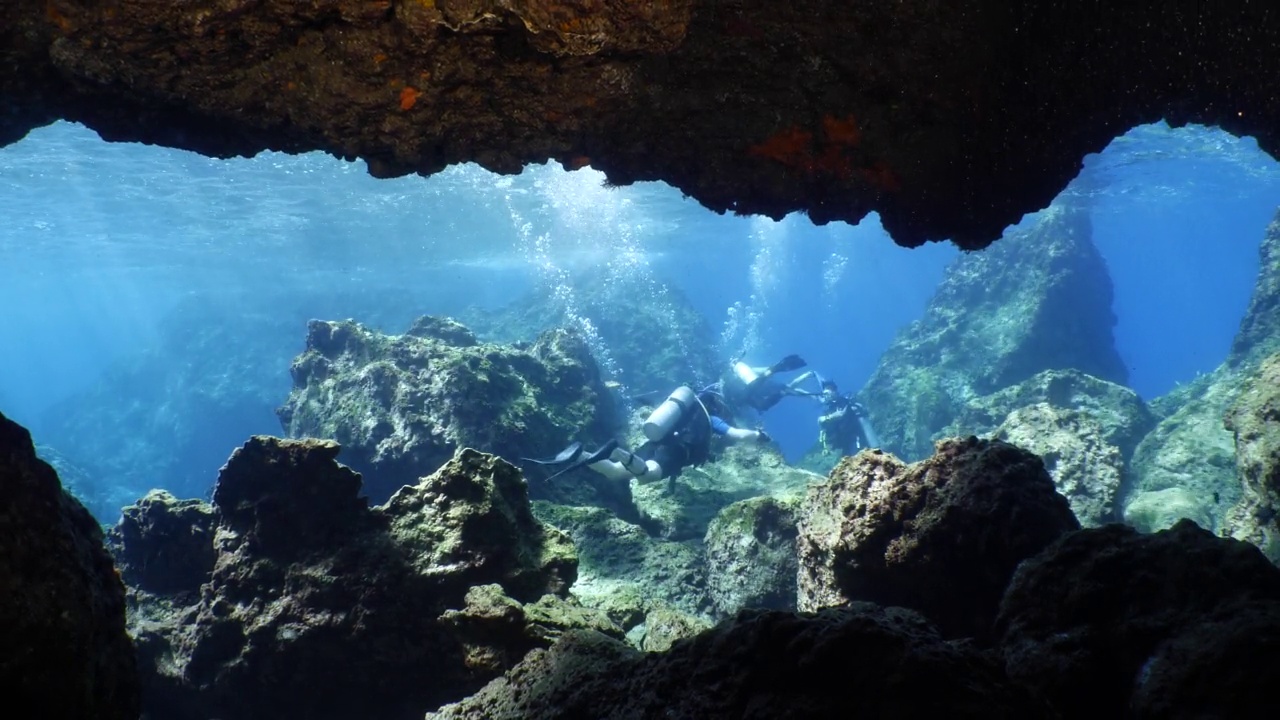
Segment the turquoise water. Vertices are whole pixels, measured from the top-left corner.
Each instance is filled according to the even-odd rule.
[[[0,152],[0,266],[0,409],[41,435],[55,414],[99,382],[110,368],[166,343],[188,312],[191,323],[231,321],[246,312],[279,313],[293,333],[287,338],[242,338],[266,346],[256,373],[288,395],[287,357],[302,350],[306,319],[352,317],[397,332],[416,314],[459,314],[471,306],[497,308],[542,285],[572,287],[580,272],[605,273],[649,280],[649,287],[679,289],[714,329],[720,354],[764,364],[792,352],[848,390],[860,388],[899,329],[920,314],[956,251],[944,243],[908,251],[892,244],[873,214],[858,225],[813,226],[803,215],[774,220],[715,215],[661,183],[609,189],[596,171],[533,165],[517,176],[499,176],[465,165],[429,178],[371,179],[362,166],[319,155],[268,154],[223,162],[161,147],[104,143],[85,128],[59,122]],[[1257,245],[1280,200],[1280,168],[1251,141],[1210,129],[1148,126],[1134,130],[1085,163],[1085,170],[1065,195],[1092,208],[1096,243],[1108,262],[1116,290],[1116,341],[1136,390],[1150,400],[1218,365],[1226,353],[1257,274]],[[767,417],[766,427],[793,460],[816,440],[815,407],[784,403]],[[227,418],[229,437],[281,432],[272,414]],[[606,370],[624,377],[626,369],[610,365],[608,347],[595,348]]]

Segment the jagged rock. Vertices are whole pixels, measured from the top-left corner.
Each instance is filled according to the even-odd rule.
[[[1240,512],[1247,492],[1242,486],[1237,465],[1235,438],[1224,424],[1224,417],[1235,405],[1264,358],[1280,351],[1280,327],[1275,309],[1280,301],[1280,210],[1265,232],[1260,248],[1260,269],[1251,300],[1227,359],[1215,371],[1171,393],[1167,398],[1154,404],[1165,417],[1140,443],[1131,462],[1133,481],[1132,494],[1124,498],[1125,521],[1140,527],[1146,510],[1153,504],[1152,493],[1178,488],[1195,499],[1188,508],[1190,514],[1179,516],[1170,509],[1159,514],[1168,519],[1152,529],[1163,529],[1182,516],[1192,519],[1210,531],[1231,533],[1261,542],[1268,540],[1247,527],[1252,523]]]
[[[1011,413],[1027,406],[1044,403],[1058,409],[1080,411],[1101,426],[1103,441],[1118,448],[1127,461],[1138,444],[1155,425],[1156,419],[1143,401],[1132,389],[1071,369],[1042,371],[1025,381],[991,394],[973,398],[961,407],[955,420],[935,438],[988,434],[1005,422]]]
[[[474,690],[518,659],[519,648],[493,654],[494,662],[468,665],[468,648],[457,627],[439,619],[448,609],[463,607],[471,586],[497,583],[506,595],[531,603],[546,594],[563,594],[574,579],[575,563],[566,537],[534,521],[518,470],[497,458],[466,449],[418,485],[402,489],[386,505],[370,509],[360,494],[360,476],[335,461],[339,448],[333,441],[296,441],[257,436],[235,452],[223,467],[214,494],[213,571],[193,604],[184,605],[178,596],[135,596],[133,625],[147,686],[147,711],[154,717],[179,718],[296,716],[314,718],[410,718]],[[122,531],[119,552],[127,559],[145,552],[129,545],[136,535]],[[166,519],[204,523],[204,514],[189,510]]]
[[[684,294],[674,287],[665,286],[645,271],[634,274],[624,271],[607,273],[593,272],[573,280],[571,293],[558,292],[556,288],[541,288],[499,310],[473,309],[464,319],[490,342],[509,343],[532,340],[540,333],[556,327],[567,327],[595,339],[599,344],[592,343],[598,362],[618,381],[636,393],[654,392],[665,393],[683,384],[709,384],[717,378],[723,364],[713,350],[717,340],[705,317],[691,306]]]
[[[439,467],[461,447],[473,447],[517,462],[522,456],[550,456],[573,440],[601,440],[613,428],[613,402],[585,343],[565,330],[548,331],[529,349],[480,344],[456,322],[423,317],[405,335],[387,336],[353,322],[309,322],[307,348],[292,364],[295,388],[278,414],[288,436],[333,438],[342,444],[352,467],[366,474],[369,497],[379,501]],[[616,502],[616,496],[604,496],[596,485],[575,484],[566,476],[551,485],[534,480],[533,496],[563,502]]]
[[[807,611],[862,600],[917,609],[936,623],[944,636],[988,638],[1002,592],[1018,563],[1035,554],[1064,533],[1080,527],[1065,498],[1059,495],[1039,458],[1005,442],[972,438],[939,441],[934,457],[908,466],[885,452],[868,451],[842,461],[827,483],[809,489],[798,514],[798,608]]]
[[[826,610],[812,617],[776,611],[744,611],[734,619],[662,653],[639,653],[597,634],[571,633],[549,650],[532,652],[522,663],[472,697],[428,715],[428,720],[537,720],[568,717],[589,717],[604,720],[659,717],[696,718],[829,718],[856,715],[879,718],[1008,718],[1047,717],[1044,708],[1010,683],[990,659],[967,644],[943,641],[924,619],[909,610],[859,604],[850,609]]]
[[[1134,697],[1146,695],[1145,686],[1155,678],[1150,672],[1160,667],[1165,674],[1211,668],[1215,646],[1201,647],[1188,632],[1203,633],[1207,623],[1229,621],[1252,602],[1280,602],[1280,570],[1271,565],[1254,545],[1216,537],[1185,520],[1170,529],[1148,536],[1118,524],[1069,534],[1018,568],[1001,603],[997,627],[1006,668],[1011,678],[1028,686],[1051,702],[1063,717],[1124,717]],[[1247,688],[1253,657],[1239,657],[1228,666],[1242,671],[1236,678]],[[1262,717],[1224,713],[1212,709],[1207,717]],[[1195,717],[1193,705],[1172,717]],[[1161,700],[1146,696],[1146,707],[1161,707]],[[1194,697],[1200,688],[1187,688],[1188,697]],[[1192,654],[1180,656],[1179,646]]]
[[[532,649],[548,647],[565,632],[572,629],[586,629],[619,639],[625,638],[624,632],[601,611],[586,608],[551,594],[527,605],[507,596],[499,584],[473,586],[465,595],[465,607],[460,610],[448,610],[439,617],[442,623],[453,629],[465,647],[465,663],[468,669],[497,675],[514,666]]]
[[[568,534],[579,552],[579,576],[571,591],[585,606],[603,609],[625,630],[634,629],[654,605],[665,603],[684,613],[700,617],[709,615],[710,603],[707,593],[706,571],[700,540],[672,541],[652,536],[641,527],[618,518],[607,510],[600,508],[563,506],[539,501],[532,506],[539,520]]]
[[[722,510],[711,523],[704,539],[708,594],[718,617],[726,617],[746,608],[793,610],[796,606],[796,577],[798,569],[796,551],[796,508],[799,498],[783,500],[771,497],[761,497],[735,503]]]
[[[165,490],[153,490],[133,505],[123,509],[121,520],[109,531],[108,540],[121,576],[129,589],[194,602],[202,584],[208,581],[217,557],[213,543],[214,528],[216,519],[212,506],[198,499],[179,500]]]
[[[950,267],[922,317],[900,333],[859,395],[882,442],[882,448],[910,461],[929,456],[935,436],[953,421],[971,399],[1016,385],[1047,369],[1072,369],[1122,385],[1128,373],[1113,344],[1112,285],[1104,261],[1091,240],[1091,225],[1086,209],[1055,205],[1038,215],[1031,224],[1009,233],[988,251],[962,256]]]
[[[1280,681],[1280,614],[1280,602],[1271,601],[1235,606],[1230,614],[1217,614],[1160,645],[1142,666],[1131,701],[1132,716],[1146,720],[1185,718],[1269,718],[1274,712],[1273,704],[1266,700]]]
[[[945,237],[976,250],[1025,213],[1045,206],[1080,170],[1081,160],[1136,124],[1163,118],[1175,127],[1194,122],[1257,138],[1262,150],[1280,155],[1280,122],[1270,95],[1280,64],[1271,54],[1280,31],[1263,3],[1197,4],[1176,13],[1116,4],[1085,13],[1066,3],[856,3],[738,1],[727,7],[711,0],[648,3],[614,0],[572,3],[444,1],[397,2],[261,0],[210,4],[193,19],[185,2],[135,0],[118,6],[87,2],[22,0],[0,4],[0,88],[8,103],[0,121],[0,144],[13,142],[58,117],[83,123],[110,140],[166,144],[218,157],[251,156],[268,149],[299,153],[315,150],[365,162],[376,177],[435,172],[466,161],[507,174],[544,160],[603,169],[612,185],[659,179],[717,211],[778,217],[801,210],[818,223],[859,220],[873,210],[904,246]]]
[[[1225,418],[1225,428],[1234,434],[1237,470],[1242,489],[1241,499],[1227,512],[1226,527],[1231,536],[1256,544],[1274,562],[1280,563],[1280,352],[1264,361],[1257,372],[1248,379],[1238,399]]]
[[[83,718],[131,720],[140,713],[140,685],[133,647],[125,627],[125,590],[103,545],[102,529],[85,508],[62,488],[54,468],[37,457],[29,432],[0,413],[0,490],[5,494],[0,509],[0,626],[4,639],[0,646],[0,683],[12,712],[54,718]]]
[[[1105,441],[1104,429],[1090,414],[1079,411],[1058,409],[1046,402],[1014,410],[993,434],[993,438],[1003,440],[1033,453],[1041,458],[1059,493],[1067,499],[1075,516],[1083,527],[1094,527],[1119,520],[1119,515],[1115,503],[1124,473],[1124,462],[1119,448]]]

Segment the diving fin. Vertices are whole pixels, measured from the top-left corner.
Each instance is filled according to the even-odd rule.
[[[574,462],[580,457],[582,450],[582,443],[575,441],[568,446],[553,458],[549,459],[542,459],[523,457],[520,459],[542,465],[556,465]]]
[[[614,449],[618,448],[618,441],[611,439],[594,452],[583,455],[579,452],[579,456],[567,466],[548,477],[545,481],[550,481],[561,475],[610,457]],[[576,443],[579,451],[581,450],[580,443]]]
[[[780,372],[786,372],[799,369],[804,367],[808,364],[798,355],[792,354],[783,358],[768,369],[768,374],[772,374]]]

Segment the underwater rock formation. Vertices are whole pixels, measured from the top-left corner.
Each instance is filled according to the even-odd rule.
[[[604,273],[596,271],[574,279],[570,297],[545,286],[506,307],[492,312],[476,308],[461,319],[487,342],[503,343],[530,342],[546,330],[563,326],[589,338],[588,345],[598,340],[597,362],[634,394],[653,392],[664,394],[685,383],[698,389],[717,380],[728,363],[714,353],[717,339],[706,319],[692,307],[677,288],[665,286],[645,271]],[[600,357],[607,354],[608,366]]]
[[[1256,373],[1247,381],[1240,396],[1225,418],[1225,428],[1234,434],[1237,469],[1242,491],[1240,500],[1228,511],[1225,524],[1231,536],[1258,545],[1273,562],[1280,563],[1280,352],[1263,362]]]
[[[367,492],[375,502],[437,469],[461,447],[472,447],[517,462],[523,456],[552,456],[572,440],[603,441],[615,423],[613,397],[600,381],[599,370],[583,340],[565,330],[547,331],[528,349],[480,344],[469,330],[450,319],[423,316],[402,336],[385,335],[353,322],[309,322],[306,350],[292,364],[295,388],[278,413],[288,436],[329,438],[340,442],[351,466],[365,475]],[[533,478],[532,496],[564,502],[618,503],[604,483],[571,482],[567,476],[550,485]],[[575,478],[591,481],[591,473],[579,473]]]
[[[64,489],[84,505],[99,523],[108,526],[118,520],[122,509],[137,499],[137,484],[130,488],[92,476],[88,471],[53,447],[43,444],[36,444],[37,455],[55,469]]]
[[[215,559],[197,595],[189,595],[187,582],[174,584],[166,596],[154,582],[131,592],[131,627],[138,644],[147,711],[160,718],[291,716],[318,718],[409,718],[472,691],[517,660],[518,650],[487,653],[488,662],[479,662],[471,626],[445,611],[465,607],[472,586],[496,584],[516,602],[535,603],[546,594],[564,596],[575,578],[577,562],[568,538],[533,519],[519,470],[495,457],[465,449],[420,484],[402,489],[387,504],[370,509],[360,494],[360,476],[335,461],[339,446],[329,441],[295,441],[257,436],[235,452],[220,473],[211,510],[199,511],[154,495],[125,517],[135,522],[117,532],[117,548],[133,578],[146,579],[135,558],[157,558],[157,547],[177,534],[177,521],[191,520],[193,533],[200,533],[211,513],[216,520],[210,539]],[[536,635],[522,625],[506,625],[504,638],[521,646],[548,644],[555,634]],[[200,573],[208,567],[206,553],[188,552],[170,559],[174,572]]]
[[[799,498],[786,500],[765,496],[735,503],[722,510],[709,525],[704,541],[708,594],[717,617],[728,617],[745,608],[793,610],[796,605],[797,549],[796,507]]]
[[[1015,410],[992,434],[993,438],[1005,441],[1037,455],[1043,462],[1059,493],[1067,499],[1075,516],[1083,527],[1093,527],[1120,520],[1115,502],[1124,476],[1124,462],[1119,449],[1104,440],[1104,429],[1089,414],[1079,411],[1058,409],[1046,402]]]
[[[542,160],[602,169],[612,184],[661,179],[714,210],[781,216],[802,209],[816,222],[859,220],[874,209],[897,242],[909,246],[949,237],[965,248],[983,247],[1023,214],[1046,206],[1080,170],[1081,160],[1136,124],[1159,121],[1217,125],[1280,152],[1280,118],[1271,97],[1280,62],[1273,55],[1280,28],[1265,3],[1204,3],[1169,12],[1146,6],[1100,5],[1083,14],[1072,4],[991,0],[960,4],[923,0],[863,3],[678,0],[663,3],[458,0],[336,0],[205,3],[199,10],[165,0],[104,4],[78,0],[13,0],[0,6],[0,145],[58,117],[84,123],[109,140],[157,143],[224,157],[273,149],[291,152],[322,150],[346,159],[363,158],[375,176],[433,172],[464,161],[509,174]]]
[[[1280,680],[1273,639],[1280,635],[1280,572],[1253,545],[1216,537],[1185,520],[1168,530],[1147,536],[1119,524],[1071,533],[1019,567],[1000,606],[997,626],[1001,650],[1009,676],[1049,700],[1062,717],[1122,717],[1128,707],[1132,717],[1268,717],[1271,704],[1248,690]]]
[[[828,718],[851,716],[882,718],[1045,718],[1045,708],[1007,680],[997,664],[967,643],[945,642],[925,620],[912,611],[859,603],[850,608],[826,610],[810,617],[775,611],[749,611],[661,654],[641,654],[603,636],[584,632],[571,633],[549,650],[532,652],[521,664],[468,699],[427,715],[428,720],[550,720],[569,717],[589,717],[604,720],[661,717],[694,718]]]
[[[1237,538],[1260,538],[1253,525],[1236,516],[1227,517],[1241,503],[1243,490],[1235,440],[1223,420],[1253,379],[1260,363],[1269,355],[1280,352],[1280,324],[1275,308],[1280,306],[1280,210],[1265,232],[1260,248],[1260,268],[1252,297],[1229,355],[1217,369],[1151,404],[1162,409],[1162,420],[1139,444],[1131,461],[1134,489],[1122,499],[1125,521],[1143,530],[1153,531],[1169,527],[1180,518],[1190,518],[1210,531],[1230,533]]]
[[[217,553],[214,547],[214,531],[218,519],[211,504],[195,499],[179,499],[164,490],[154,490],[122,511],[121,521],[110,530],[108,537],[109,545],[123,579],[131,593],[164,596],[177,603],[193,604],[197,601],[201,586],[208,581],[217,559]]]
[[[1017,385],[1043,371],[1071,369],[1123,385],[1128,373],[1113,344],[1112,284],[1104,261],[1091,240],[1091,223],[1085,209],[1066,205],[1049,207],[1026,226],[1008,233],[1001,242],[984,252],[965,255],[951,265],[923,315],[898,335],[859,394],[881,439],[882,448],[908,461],[929,457],[935,436],[955,419],[969,400]]]
[[[133,646],[125,628],[125,589],[103,545],[101,528],[84,507],[63,489],[52,466],[37,457],[29,432],[0,414],[0,490],[4,495],[0,511],[0,655],[0,684],[11,711],[51,718],[100,718],[104,720],[132,720],[140,715],[141,689]]]
[[[936,624],[944,637],[988,638],[1001,596],[1017,565],[1079,525],[1066,500],[1058,494],[1039,457],[999,440],[970,438],[939,441],[934,457],[908,466],[885,452],[867,451],[841,461],[827,482],[809,489],[798,513],[798,607],[805,612],[861,600],[916,609]]]

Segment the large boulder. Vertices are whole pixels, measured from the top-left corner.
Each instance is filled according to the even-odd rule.
[[[1240,396],[1225,418],[1226,429],[1234,434],[1238,475],[1241,483],[1241,499],[1227,513],[1227,529],[1231,536],[1257,544],[1273,562],[1280,563],[1280,352],[1261,363],[1261,367],[1248,381]]]
[[[881,718],[1009,718],[1046,717],[1045,708],[1009,682],[993,660],[966,643],[946,642],[919,614],[903,609],[859,604],[851,608],[827,610],[811,616],[775,611],[749,611],[664,653],[642,654],[598,634],[572,633],[549,650],[532,652],[522,663],[472,697],[428,715],[428,720],[550,720],[568,717],[588,717],[609,720],[662,717],[815,719],[855,716]]]
[[[0,490],[5,495],[0,506],[0,623],[4,639],[0,646],[0,684],[12,713],[53,718],[136,719],[140,711],[140,684],[134,650],[126,630],[125,589],[105,548],[100,526],[80,503],[64,491],[53,468],[37,457],[29,432],[0,414]]]
[[[988,638],[1003,591],[1018,564],[1080,525],[1037,456],[1002,441],[971,438],[940,441],[933,458],[909,465],[888,454],[868,451],[840,462],[827,483],[809,489],[798,515],[798,606],[804,612],[860,600],[909,607],[927,615],[946,637]]]
[[[132,592],[132,625],[146,682],[146,709],[152,716],[181,719],[214,717],[410,718],[474,690],[518,660],[528,647],[550,644],[555,635],[511,631],[509,652],[490,652],[491,662],[476,662],[474,635],[448,611],[466,608],[472,586],[495,585],[515,603],[535,603],[546,594],[563,597],[576,576],[576,560],[567,537],[533,519],[520,471],[496,457],[464,449],[431,476],[397,493],[386,505],[370,509],[360,494],[360,476],[335,461],[339,446],[329,441],[292,441],[258,436],[236,451],[221,471],[210,509],[154,494],[126,512],[116,547],[130,575],[142,584]],[[166,558],[162,547],[182,536],[181,522],[211,545],[212,563],[193,536]],[[153,576],[145,562],[160,562],[176,576],[166,583]],[[204,531],[214,517],[211,537]],[[198,578],[199,592],[189,592]]]
[[[935,436],[954,420],[969,399],[1011,387],[1047,369],[1071,369],[1123,385],[1128,373],[1113,344],[1112,284],[1105,263],[1091,240],[1091,227],[1087,209],[1055,204],[984,252],[965,255],[952,264],[922,317],[899,334],[860,393],[885,449],[909,461],[929,456]]]
[[[711,523],[704,539],[708,594],[716,615],[723,619],[747,608],[793,610],[796,605],[796,581],[798,569],[796,551],[797,528],[795,515],[798,498],[781,499],[764,496],[736,503],[723,509]]]
[[[1069,534],[1018,568],[1002,601],[997,626],[999,645],[1009,675],[1046,698],[1063,717],[1270,717],[1270,708],[1254,693],[1260,682],[1280,680],[1274,645],[1266,640],[1280,635],[1280,572],[1251,544],[1217,537],[1183,520],[1170,529],[1149,536],[1118,524]]]
[[[1124,462],[1119,448],[1105,441],[1105,430],[1090,414],[1080,411],[1058,409],[1046,402],[1014,410],[992,434],[993,438],[1003,440],[1029,451],[1041,458],[1059,493],[1067,498],[1072,510],[1082,526],[1093,527],[1119,520],[1116,502],[1124,474]]]
[[[344,447],[350,465],[367,476],[366,492],[377,502],[442,465],[461,447],[473,447],[518,462],[520,458],[553,455],[572,440],[599,441],[608,436],[616,420],[612,396],[604,385],[586,342],[568,331],[552,329],[527,348],[480,344],[468,329],[451,320],[424,316],[403,335],[388,336],[353,322],[309,322],[306,351],[293,362],[294,390],[278,412],[287,436],[335,439]],[[534,483],[534,496],[564,502],[605,502],[588,475],[578,474],[579,482]]]

